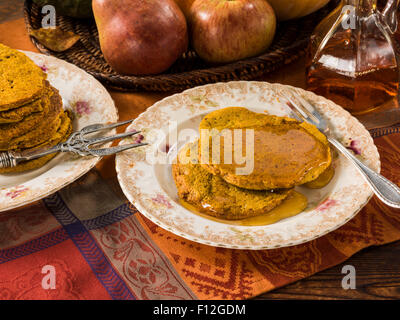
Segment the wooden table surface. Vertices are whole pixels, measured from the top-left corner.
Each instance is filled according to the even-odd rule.
[[[400,299],[400,241],[389,245],[368,248],[360,252],[342,264],[287,286],[262,295],[255,299]],[[37,51],[29,40],[22,17],[22,0],[0,0],[0,42],[15,48],[33,51]],[[134,118],[155,102],[169,95],[164,93],[151,93],[147,92],[133,93],[110,92],[119,110],[121,120]],[[304,59],[301,59],[259,80],[282,83],[300,87],[304,87],[305,83],[304,74]],[[356,289],[344,290],[341,285],[344,275],[341,271],[344,265],[351,265],[355,267],[356,273]],[[100,166],[111,175],[115,174],[113,156],[102,161]]]

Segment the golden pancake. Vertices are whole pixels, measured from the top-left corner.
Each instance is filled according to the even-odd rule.
[[[324,135],[314,126],[307,123],[301,123],[294,119],[274,116],[253,112],[244,108],[232,107],[218,110],[207,115],[200,123],[201,136],[200,157],[202,167],[212,174],[219,176],[229,183],[242,188],[257,190],[264,190],[286,188],[291,188],[314,180],[330,166],[332,160],[329,143]],[[205,134],[204,129],[215,129],[210,138]],[[238,157],[243,157],[244,164],[237,160]],[[242,135],[235,138],[235,132]],[[231,141],[222,137],[232,137]],[[248,136],[247,133],[254,133]]]
[[[47,149],[67,140],[67,138],[71,135],[72,131],[72,122],[70,116],[67,112],[64,112],[61,117],[61,123],[57,130],[55,134],[51,139],[51,140],[44,143],[31,149],[27,149],[32,151],[40,149]],[[34,169],[38,168],[44,165],[56,156],[56,154],[52,154],[30,161],[24,162],[20,164],[13,168],[6,168],[0,169],[0,174],[11,173],[17,173]],[[16,152],[21,151],[19,150],[15,150]]]
[[[14,123],[0,124],[0,149],[8,149],[7,145],[15,138],[19,137],[36,128],[40,125],[45,121],[53,121],[55,117],[59,114],[63,106],[55,102],[56,97],[53,98],[56,89],[54,89],[49,86],[45,95],[41,97],[40,102],[38,102],[44,110],[40,113],[33,113],[24,118],[22,121]]]
[[[200,165],[198,163],[198,142],[188,144],[179,152],[177,162],[172,165],[173,176],[178,190],[179,197],[196,208],[200,211],[219,218],[233,220],[242,219],[263,214],[268,212],[283,202],[294,190],[289,190],[263,191],[242,189],[228,183],[218,176],[211,174]]]
[[[45,83],[46,75],[38,66],[23,53],[0,44],[0,111],[4,111],[12,109],[35,100],[42,95],[46,87]]]
[[[0,124],[15,123],[22,121],[23,119],[32,114],[43,113],[44,110],[42,97],[30,103],[24,105],[20,107],[6,111],[0,111]]]
[[[62,137],[62,133],[64,129],[67,127],[72,129],[72,125],[73,115],[70,111],[67,110],[62,112],[57,122],[55,123],[59,123],[59,127],[58,128],[51,137],[37,145],[34,146],[34,148],[45,148],[55,140],[59,141]],[[61,129],[61,133],[60,135],[60,131]]]
[[[35,127],[29,131],[25,131],[20,128],[27,128],[21,125],[12,124],[0,126],[0,132],[4,130],[1,134],[7,135],[6,141],[1,135],[0,142],[0,150],[10,150],[31,148],[48,140],[56,133],[61,121],[60,117],[63,113],[62,100],[58,93],[57,89],[52,88],[53,94],[50,99],[50,106],[47,113],[39,118],[39,122]],[[3,129],[6,127],[12,128],[8,131]],[[25,118],[23,122],[27,121]]]

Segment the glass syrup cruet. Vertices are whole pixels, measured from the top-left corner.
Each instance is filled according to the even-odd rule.
[[[398,100],[400,68],[398,59],[396,55],[396,44],[393,35],[397,28],[397,9],[400,0],[388,0],[383,10],[377,10],[377,0],[342,0],[339,6],[318,25],[311,37],[307,62],[307,89],[334,101],[358,117],[367,121],[369,127],[385,125],[389,123],[400,122],[400,116]],[[375,116],[382,110],[388,111],[385,116]],[[366,114],[374,116],[365,117]]]

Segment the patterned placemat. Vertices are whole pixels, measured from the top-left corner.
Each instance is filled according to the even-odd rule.
[[[185,240],[157,226],[145,218],[125,200],[114,177],[107,179],[102,178],[103,172],[92,170],[89,174],[63,190],[43,200],[23,208],[0,214],[0,299],[247,299],[307,277],[320,271],[341,263],[360,250],[369,246],[385,244],[400,239],[400,216],[398,212],[386,206],[375,198],[353,219],[339,229],[320,238],[301,245],[279,249],[258,251],[234,250],[212,247]],[[382,158],[382,173],[396,183],[400,183],[400,134],[375,139]],[[54,289],[49,290],[49,270],[56,272]],[[9,197],[18,197],[21,186],[17,186],[15,192],[10,192]]]

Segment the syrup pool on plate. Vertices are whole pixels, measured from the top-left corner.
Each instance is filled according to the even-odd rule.
[[[190,204],[183,200],[179,200],[180,204],[188,210],[193,213],[207,219],[222,223],[234,225],[249,226],[256,226],[267,225],[275,223],[283,219],[291,217],[303,212],[306,207],[308,202],[306,197],[300,193],[296,191],[285,200],[277,207],[270,211],[262,215],[238,220],[229,220],[217,218],[204,213],[198,208]],[[212,208],[208,207],[207,210],[212,210]]]

